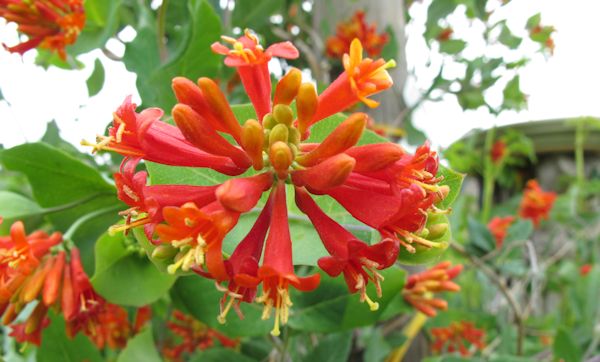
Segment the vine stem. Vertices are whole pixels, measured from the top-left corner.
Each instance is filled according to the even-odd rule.
[[[483,192],[483,196],[481,218],[481,223],[487,223],[490,216],[493,199],[495,179],[494,166],[491,154],[493,143],[495,138],[496,128],[493,127],[487,131],[485,139],[483,160],[484,158]]]
[[[575,150],[576,172],[577,198],[577,208],[579,212],[583,211],[584,207],[583,189],[585,182],[585,165],[584,154],[585,132],[585,119],[581,119],[576,122],[575,139]]]
[[[508,303],[509,306],[514,314],[515,322],[517,325],[517,355],[523,355],[523,346],[525,335],[524,315],[516,300],[509,290],[504,281],[499,277],[497,273],[485,264],[482,260],[475,256],[468,253],[462,245],[455,243],[451,243],[450,246],[456,251],[467,258],[471,264],[475,266],[487,276],[489,280],[495,284]]]
[[[157,38],[159,49],[159,54],[161,62],[165,62],[168,57],[165,35],[166,37],[166,16],[169,0],[163,0],[163,1],[158,12],[157,27]]]
[[[417,312],[410,321],[405,327],[401,333],[407,338],[399,347],[393,350],[386,360],[386,362],[400,362],[403,358],[408,350],[414,339],[422,328],[427,320],[427,316],[421,312]]]

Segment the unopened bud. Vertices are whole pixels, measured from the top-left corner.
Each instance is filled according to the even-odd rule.
[[[241,127],[234,114],[225,96],[222,92],[217,84],[211,79],[203,77],[198,80],[198,84],[206,101],[218,119],[220,119],[224,127],[234,138],[238,143],[240,142],[241,132]]]
[[[435,195],[435,197],[434,202],[437,203],[445,199],[448,195],[450,191],[450,187],[447,185],[441,185],[438,187],[438,191]]]
[[[276,171],[280,179],[284,179],[287,178],[288,170],[293,160],[292,152],[286,143],[279,141],[274,143],[269,150],[269,158],[271,163],[273,167]]]
[[[354,147],[345,152],[356,160],[355,172],[371,172],[379,170],[399,160],[405,153],[401,147],[395,144],[387,142],[389,143],[382,143],[372,144]]]
[[[360,138],[366,125],[367,114],[362,113],[355,113],[348,118],[336,127],[337,128],[325,138],[322,143],[309,153],[302,155],[298,157],[298,162],[304,166],[312,166],[328,158],[345,151],[356,144]]]
[[[272,115],[278,123],[283,124],[287,126],[291,126],[293,119],[293,113],[292,109],[288,106],[286,105],[278,104],[274,106]]]
[[[301,141],[301,137],[300,133],[297,128],[293,127],[292,126],[289,130],[288,142],[293,145],[298,145],[300,142]]]
[[[268,113],[263,117],[262,124],[265,129],[269,130],[273,128],[277,123],[275,120],[275,119],[271,113]]]
[[[296,105],[298,117],[298,125],[300,133],[303,134],[306,132],[312,121],[312,119],[316,112],[318,103],[318,96],[315,87],[312,83],[303,83],[300,87],[298,91],[298,95],[296,99]]]
[[[177,254],[178,250],[170,245],[158,245],[152,252],[152,258],[158,259],[161,260],[171,259],[172,258]]]
[[[436,239],[442,237],[447,232],[449,227],[447,223],[438,223],[440,224],[429,225],[428,229],[429,233],[428,238],[431,239]]]
[[[344,154],[339,154],[339,155],[332,157],[313,167],[307,169],[294,172],[292,176],[294,183],[299,186],[303,186],[305,185],[314,190],[321,191],[343,184],[352,171],[355,163],[353,158]]]
[[[269,135],[269,145],[272,145],[277,142],[282,142],[287,143],[289,134],[289,131],[287,126],[283,124],[279,124],[272,128],[272,129]]]
[[[282,104],[287,105],[291,104],[294,99],[298,93],[299,88],[302,80],[302,72],[296,68],[291,68],[285,76],[280,79],[276,87],[274,98],[274,105]]]
[[[263,163],[262,152],[264,145],[264,133],[263,128],[258,121],[249,118],[245,123],[242,129],[241,145],[251,159],[255,170],[259,170],[263,168]]]
[[[218,201],[226,208],[233,211],[243,213],[250,211],[256,205],[264,191],[272,186],[273,178],[272,173],[263,173],[252,177],[231,179],[228,180],[218,187],[215,193]]]

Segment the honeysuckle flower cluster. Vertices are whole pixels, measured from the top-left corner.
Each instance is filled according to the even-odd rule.
[[[440,263],[429,269],[409,276],[402,292],[404,299],[416,309],[428,316],[433,317],[437,314],[437,310],[447,310],[448,306],[447,302],[440,298],[436,298],[435,293],[446,292],[456,292],[460,291],[460,286],[452,281],[459,275],[463,268],[461,264],[452,266],[450,262],[446,261]]]
[[[519,215],[523,218],[532,220],[535,226],[538,227],[541,221],[547,219],[557,196],[555,192],[547,192],[542,189],[536,180],[529,180],[526,185],[520,206]]]
[[[513,216],[498,217],[500,216],[491,219],[487,226],[491,233],[494,237],[496,242],[496,246],[498,249],[502,247],[505,238],[510,227],[514,222],[516,218]]]
[[[383,49],[389,40],[389,36],[386,32],[378,33],[376,24],[367,24],[364,11],[356,11],[352,17],[346,21],[338,23],[336,27],[336,34],[329,37],[326,41],[326,52],[329,57],[340,59],[350,51],[351,44],[354,39],[358,39],[363,45],[368,56],[375,57],[380,56]]]
[[[222,347],[229,348],[236,348],[239,344],[238,340],[229,338],[221,333],[209,327],[192,317],[178,310],[173,310],[171,321],[167,322],[167,328],[178,340],[172,339],[168,339],[166,344],[162,348],[162,354],[165,359],[171,362],[178,362],[186,360],[184,357],[188,357],[197,351],[202,351],[215,346],[216,340]]]
[[[123,213],[127,222],[114,227],[113,232],[143,226],[148,238],[158,245],[152,255],[169,261],[168,272],[190,271],[215,280],[218,289],[224,293],[218,318],[223,324],[231,308],[242,318],[240,303],[255,301],[264,305],[263,319],[268,319],[275,311],[273,335],[280,334],[280,326],[288,321],[292,304],[289,287],[308,292],[319,286],[320,274],[301,277],[294,272],[288,214],[287,195],[292,191],[297,205],[313,224],[329,255],[318,260],[319,267],[332,276],[343,274],[349,289],[376,311],[378,304],[367,295],[367,285],[372,282],[380,296],[382,276],[378,273],[395,262],[400,246],[414,253],[417,247],[435,248],[444,246],[417,235],[424,227],[429,213],[440,212],[433,204],[447,196],[448,187],[438,185],[438,155],[426,144],[411,155],[392,142],[356,146],[368,121],[364,113],[352,113],[319,143],[309,141],[311,126],[361,101],[372,107],[379,103],[367,97],[391,87],[392,81],[386,70],[395,62],[362,57],[362,45],[356,38],[344,58],[345,71],[319,96],[313,83],[302,81],[301,71],[293,68],[277,82],[273,97],[267,63],[274,56],[292,59],[299,54],[290,42],[276,44],[264,49],[254,34],[248,31],[238,39],[222,37],[226,45],[215,43],[211,49],[225,56],[225,65],[236,68],[256,112],[257,119],[237,119],[221,90],[213,80],[201,77],[196,83],[184,78],[174,78],[172,85],[178,102],[171,111],[175,125],[161,122],[162,110],[153,107],[139,113],[129,97],[117,110],[108,136],[99,136],[93,149],[115,151],[127,157],[115,179],[119,198],[131,207]],[[142,159],[167,165],[208,168],[233,177],[220,184],[205,186],[181,185],[148,185],[145,171],[136,172],[136,166]],[[314,195],[332,197],[355,218],[382,234],[381,242],[370,245],[358,239],[323,211],[314,200]],[[253,227],[227,258],[222,251],[223,239],[235,226],[242,214],[259,210],[262,194],[268,195]]]
[[[445,351],[445,352],[452,353],[457,351],[463,356],[468,356],[472,354],[467,345],[470,345],[477,350],[482,350],[485,346],[485,331],[481,329],[476,328],[473,323],[465,321],[458,322],[454,322],[447,327],[431,328],[430,333],[433,337],[432,352],[439,354]]]
[[[0,0],[0,16],[8,21],[18,23],[18,31],[27,36],[28,40],[12,47],[4,46],[8,51],[23,54],[29,50],[38,47],[57,52],[61,59],[66,60],[65,47],[74,43],[84,26],[86,17],[84,11],[83,0]]]
[[[39,230],[27,236],[23,223],[19,221],[11,225],[10,236],[0,237],[0,313],[3,325],[10,325],[12,329],[11,336],[21,343],[41,344],[41,331],[51,323],[46,314],[50,308],[62,314],[66,322],[66,334],[72,339],[80,330],[101,349],[106,345],[112,348],[123,348],[130,334],[130,329],[127,324],[127,313],[122,307],[108,303],[94,291],[88,277],[83,270],[78,249],[72,247],[69,254],[61,247],[62,237],[60,233],[47,234]],[[24,322],[14,323],[19,315],[29,303],[36,303],[32,312]]]

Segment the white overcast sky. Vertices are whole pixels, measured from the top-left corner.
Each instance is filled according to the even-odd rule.
[[[600,32],[597,28],[597,17],[600,12],[600,0],[514,0],[505,11],[510,12],[510,25],[515,29],[522,28],[529,15],[541,10],[543,24],[550,24],[558,28],[555,34],[556,52],[549,60],[538,54],[522,73],[521,84],[523,91],[529,95],[529,109],[521,112],[506,112],[496,119],[483,110],[463,112],[453,98],[441,102],[424,104],[415,114],[415,124],[426,131],[435,145],[446,146],[471,129],[525,121],[588,115],[600,116],[599,88],[600,82]],[[140,102],[135,86],[135,75],[126,71],[121,63],[108,60],[98,51],[83,55],[79,59],[89,66],[80,71],[68,71],[52,68],[45,70],[33,64],[34,51],[22,56],[7,53],[0,48],[0,85],[6,101],[0,101],[0,143],[7,147],[38,140],[44,132],[46,123],[54,119],[59,125],[62,137],[77,145],[82,138],[92,140],[97,133],[102,133],[113,112],[127,95],[134,94],[134,99]],[[422,40],[416,41],[424,29],[421,24],[407,28],[410,40],[407,49],[408,65],[416,70],[417,79],[409,82],[406,92],[409,99],[414,99],[420,89],[426,88],[435,71],[424,66],[427,50]],[[107,70],[104,88],[97,96],[88,99],[85,81],[91,72],[94,60],[99,57]],[[0,20],[0,43],[14,45],[17,39],[16,26]],[[423,19],[427,1],[412,8],[413,17]],[[468,34],[468,24],[454,24],[457,37]],[[476,53],[478,45],[474,40],[468,44]],[[491,94],[492,98],[500,99],[497,94]],[[116,46],[115,52],[123,51]]]

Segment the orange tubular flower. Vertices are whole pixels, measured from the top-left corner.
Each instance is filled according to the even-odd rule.
[[[27,51],[38,46],[42,48],[57,52],[62,60],[66,60],[65,46],[74,44],[85,23],[83,0],[38,0],[34,1],[22,0],[0,0],[0,16],[11,22],[17,23],[19,32],[27,36],[29,40],[12,47],[4,46],[8,51],[23,54]]]
[[[392,85],[386,69],[394,63],[362,58],[362,47],[356,39],[345,62],[347,70],[319,97],[313,84],[302,81],[302,71],[293,68],[278,82],[272,95],[267,63],[274,55],[292,59],[299,54],[291,43],[280,43],[263,50],[255,36],[248,32],[239,39],[223,38],[234,46],[232,50],[218,43],[212,45],[214,52],[226,55],[225,65],[236,67],[259,119],[238,119],[217,84],[208,78],[200,78],[197,83],[178,77],[171,82],[178,102],[172,111],[176,127],[159,121],[163,111],[151,108],[138,114],[128,98],[117,111],[113,128],[94,147],[118,152],[128,157],[115,177],[119,198],[131,207],[123,213],[127,218],[127,224],[114,230],[143,225],[148,237],[158,244],[153,253],[154,257],[170,260],[169,273],[179,269],[191,270],[204,277],[214,279],[219,290],[224,292],[218,317],[222,324],[231,308],[242,318],[240,303],[255,301],[264,304],[264,318],[268,319],[275,308],[275,325],[271,333],[277,335],[290,316],[289,285],[303,292],[317,288],[320,274],[302,278],[294,273],[286,199],[286,184],[292,184],[300,205],[314,224],[330,256],[320,260],[319,264],[330,276],[344,274],[349,290],[360,294],[360,299],[376,309],[377,303],[366,295],[366,286],[371,281],[380,295],[382,279],[378,271],[389,267],[396,260],[400,245],[416,250],[408,244],[415,242],[432,248],[438,245],[415,235],[425,227],[428,213],[439,212],[432,204],[443,198],[449,190],[439,185],[437,154],[426,145],[412,155],[392,143],[356,146],[366,127],[367,115],[361,112],[350,115],[319,143],[306,143],[312,125],[330,115],[343,111],[349,106]],[[231,178],[220,184],[205,186],[177,185],[147,185],[145,172],[135,172],[135,166],[140,159],[169,165],[208,168],[229,176],[238,176],[253,168],[255,172],[253,176]],[[383,240],[371,246],[358,240],[311,204],[309,193],[333,197],[357,219],[381,232]],[[235,225],[242,214],[254,211],[258,204],[262,209],[253,227],[228,257],[222,252],[223,240]],[[266,191],[270,196],[265,205],[259,204]],[[69,274],[65,273],[65,285],[69,288]],[[255,298],[261,283],[263,294]]]
[[[215,330],[213,330],[191,316],[187,315],[180,311],[174,310],[172,314],[172,320],[167,323],[167,327],[171,333],[178,337],[180,341],[176,342],[172,339],[162,348],[162,353],[166,360],[173,362],[183,361],[197,350],[205,350],[215,345],[216,340],[225,348],[234,348],[239,345],[239,341],[234,339],[229,338]]]
[[[312,123],[332,115],[351,106],[359,101],[364,102],[367,106],[372,108],[377,107],[379,103],[366,97],[378,93],[391,87],[393,82],[386,69],[396,66],[395,60],[386,61],[379,59],[375,60],[368,58],[363,59],[362,53],[363,49],[361,42],[356,38],[351,42],[349,54],[344,54],[343,61],[345,72],[332,83],[319,97],[317,112],[314,117]]]
[[[526,185],[526,186],[521,203],[519,213],[521,217],[532,220],[535,226],[539,226],[540,221],[547,219],[552,208],[557,195],[553,192],[545,192],[541,188],[536,180],[529,180]]]
[[[456,278],[462,270],[462,265],[451,266],[451,263],[446,261],[439,264],[423,272],[411,275],[406,283],[402,292],[404,299],[416,309],[430,317],[434,317],[437,313],[437,310],[447,310],[447,303],[445,300],[433,297],[435,293],[444,292],[458,292],[461,287],[451,280]]]
[[[352,40],[356,38],[360,40],[363,44],[369,57],[375,57],[380,55],[384,47],[389,42],[389,37],[387,33],[377,33],[377,28],[376,24],[370,25],[365,21],[365,11],[356,11],[352,18],[345,22],[340,22],[336,27],[336,35],[328,38],[326,42],[326,52],[329,57],[341,59],[345,53],[349,53]]]
[[[505,217],[495,217],[487,224],[488,228],[494,237],[496,241],[496,247],[501,249],[505,236],[506,238],[507,231],[513,223],[515,221],[515,217],[511,216],[507,216]]]
[[[430,332],[433,338],[432,350],[436,353],[439,354],[446,350],[449,354],[457,351],[463,356],[470,356],[471,353],[464,343],[470,343],[475,349],[482,350],[485,346],[484,337],[485,339],[485,331],[480,329],[475,328],[474,324],[466,321],[462,321],[460,322],[453,322],[449,327],[431,328]]]
[[[248,93],[250,99],[256,108],[257,114],[261,120],[271,109],[271,81],[268,69],[268,62],[274,56],[289,59],[296,59],[299,55],[298,50],[289,42],[276,43],[264,50],[260,44],[258,38],[250,31],[246,29],[243,36],[237,39],[225,36],[222,37],[222,40],[232,45],[233,50],[219,43],[214,43],[211,47],[213,51],[219,54],[226,55],[225,64],[230,67],[236,67],[241,80]]]
[[[266,241],[263,264],[258,271],[258,277],[263,283],[263,295],[256,300],[264,305],[262,319],[270,318],[271,310],[275,308],[275,318],[274,327],[271,334],[277,337],[280,333],[280,324],[285,326],[289,317],[289,309],[292,305],[288,290],[290,285],[301,291],[312,291],[318,286],[321,275],[317,274],[307,277],[298,277],[294,272],[292,257],[292,246],[289,228],[286,200],[285,185],[281,180],[273,190],[273,213],[269,233]]]

